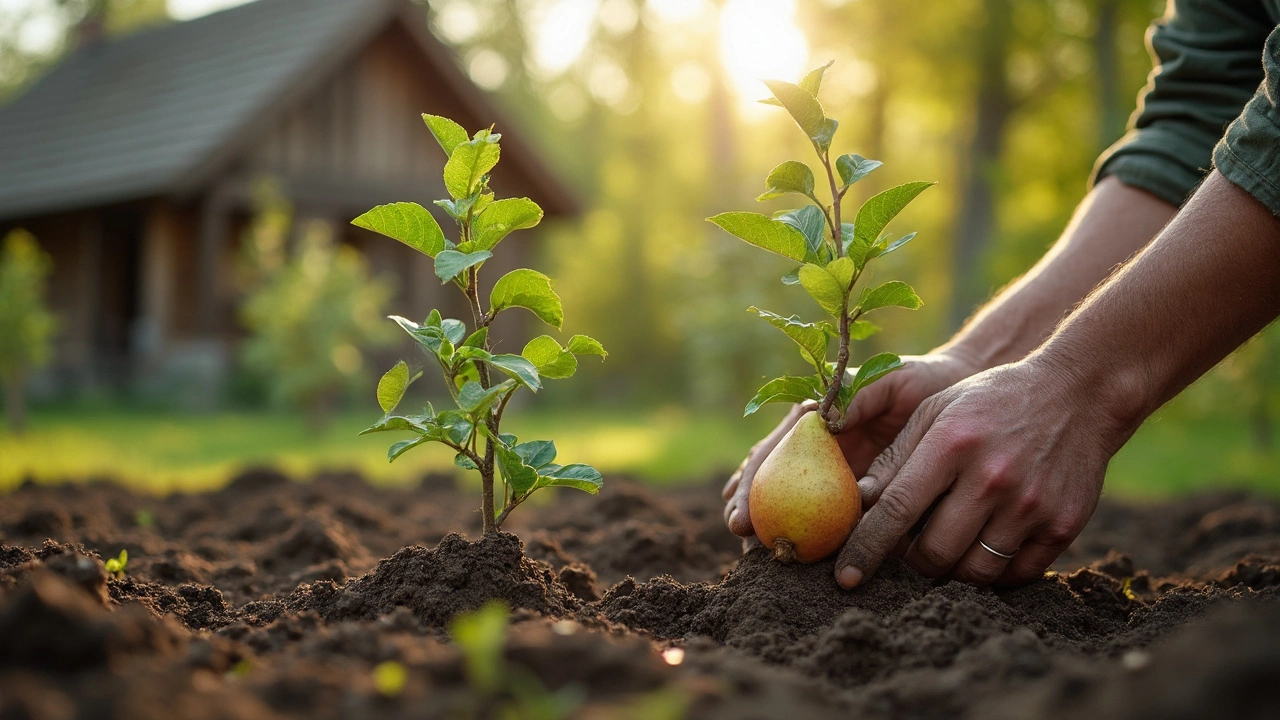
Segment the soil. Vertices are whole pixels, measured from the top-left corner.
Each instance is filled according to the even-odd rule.
[[[1280,710],[1280,502],[1246,495],[1216,494],[1142,506],[1104,500],[1089,527],[1047,578],[1025,587],[992,591],[924,578],[894,559],[858,591],[843,592],[832,581],[833,564],[780,565],[761,550],[741,556],[739,542],[724,530],[716,482],[660,492],[613,478],[598,498],[567,491],[513,514],[506,534],[474,541],[456,532],[479,526],[477,493],[448,476],[427,476],[414,488],[375,488],[353,474],[332,474],[297,482],[269,469],[244,471],[219,492],[161,497],[137,494],[109,482],[24,486],[0,499],[0,718],[304,718],[353,717],[810,718],[1275,718]],[[497,599],[511,609],[508,635],[468,640],[466,652],[450,640],[453,619]],[[403,687],[378,687],[375,669],[390,660],[407,670]],[[102,561],[126,549],[130,557],[122,578],[107,574]]]

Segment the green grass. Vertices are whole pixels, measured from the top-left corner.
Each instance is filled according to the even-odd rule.
[[[415,449],[393,464],[385,462],[386,447],[397,438],[391,433],[361,437],[355,435],[374,418],[367,413],[338,416],[323,432],[315,433],[299,416],[246,412],[187,415],[113,409],[37,411],[25,436],[0,435],[0,491],[12,488],[29,476],[41,481],[111,477],[152,492],[216,488],[245,464],[270,463],[300,477],[321,469],[353,469],[380,483],[412,484],[426,471],[454,471],[451,453],[436,445]],[[512,417],[508,429],[525,439],[555,438],[563,460],[592,463],[608,474],[627,474],[659,484],[726,476],[752,445],[778,420],[777,412],[741,419],[734,413],[665,408],[656,410],[595,412],[541,411]],[[1197,490],[1238,487],[1280,495],[1280,451],[1259,452],[1250,445],[1247,425],[1237,419],[1185,417],[1183,413],[1172,413],[1149,422],[1113,461],[1107,479],[1107,493],[1125,497],[1157,497]]]
[[[452,452],[436,444],[415,449],[389,465],[385,449],[401,435],[387,432],[357,438],[357,433],[376,419],[376,413],[339,415],[320,433],[296,415],[243,412],[191,415],[115,410],[61,410],[35,413],[24,436],[0,435],[0,492],[15,486],[28,476],[40,481],[111,477],[151,491],[212,489],[227,481],[238,467],[267,462],[299,476],[323,469],[355,469],[378,483],[413,484],[427,471],[455,471]],[[739,420],[730,414],[696,413],[674,407],[640,412],[540,412],[511,417],[503,428],[525,439],[555,439],[562,461],[591,463],[606,473],[627,473],[658,483],[702,479],[735,467],[749,447],[777,421],[776,416]]]

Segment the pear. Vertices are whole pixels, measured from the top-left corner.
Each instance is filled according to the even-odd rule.
[[[855,476],[849,467],[837,442],[818,413],[810,412],[801,417],[761,465],[754,478],[749,496],[749,511],[755,534],[765,546],[773,550],[778,561],[811,563],[822,559],[841,549],[861,516],[861,499]]]

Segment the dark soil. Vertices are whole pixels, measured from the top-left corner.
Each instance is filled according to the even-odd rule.
[[[373,488],[355,475],[329,474],[301,484],[270,470],[253,470],[214,493],[156,498],[104,483],[24,487],[0,499],[0,718],[550,717],[753,718],[1275,718],[1280,711],[1280,503],[1255,497],[1219,494],[1142,507],[1104,501],[1087,531],[1060,560],[1055,574],[1027,587],[993,591],[924,579],[895,559],[854,593],[833,584],[831,563],[782,566],[760,550],[740,558],[738,542],[723,529],[718,489],[710,484],[660,493],[616,480],[597,498],[566,492],[514,515],[507,534],[474,542],[455,532],[478,527],[477,498],[447,477],[429,476],[412,489]],[[512,611],[501,660],[475,667],[449,638],[452,618],[497,599]],[[374,667],[394,660],[408,670],[402,691],[379,692]],[[124,578],[108,577],[101,559],[130,552]]]

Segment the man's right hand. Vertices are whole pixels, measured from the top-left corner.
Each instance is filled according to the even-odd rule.
[[[860,478],[880,453],[891,444],[916,409],[925,399],[982,369],[959,353],[944,349],[920,356],[904,357],[904,367],[862,389],[850,406],[844,430],[837,439],[853,472]],[[801,416],[813,407],[812,403],[795,406],[773,431],[753,447],[742,464],[725,485],[722,494],[726,501],[725,518],[730,531],[744,538],[744,544],[748,550],[756,543],[750,517],[748,503],[751,485],[758,468]],[[874,503],[875,488],[862,488],[864,507]]]

